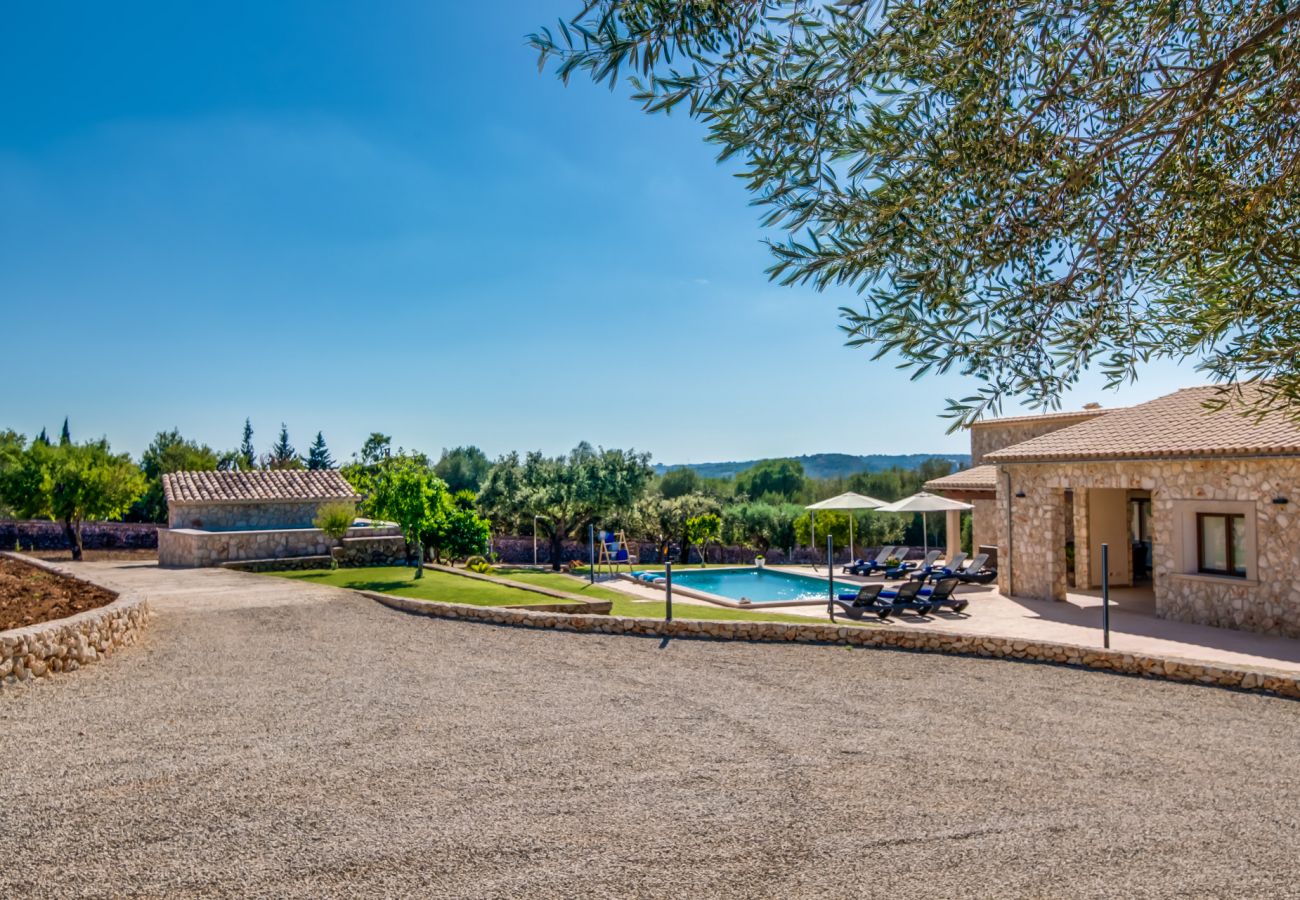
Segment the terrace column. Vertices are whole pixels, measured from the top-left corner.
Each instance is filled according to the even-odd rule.
[[[1092,587],[1091,560],[1089,528],[1089,498],[1087,489],[1076,487],[1073,491],[1073,526],[1075,587],[1080,590],[1087,590]]]
[[[960,550],[961,526],[961,510],[946,510],[946,559],[951,561]]]

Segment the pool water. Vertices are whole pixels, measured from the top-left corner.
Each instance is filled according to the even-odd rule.
[[[768,569],[745,568],[718,570],[699,569],[673,573],[673,585],[714,594],[738,601],[744,599],[754,602],[826,601],[828,594],[828,581],[818,578]]]

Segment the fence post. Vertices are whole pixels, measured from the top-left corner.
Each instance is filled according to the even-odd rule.
[[[1102,611],[1103,645],[1106,649],[1110,649],[1109,606],[1109,587],[1108,544],[1104,542],[1101,546],[1102,586]]]
[[[594,535],[594,523],[589,526],[589,549],[590,561],[589,576],[590,584],[594,585],[595,564]]]
[[[833,623],[835,621],[834,614],[835,589],[834,584],[833,549],[833,536],[828,534],[827,539],[828,593],[828,613]]]
[[[665,586],[666,608],[666,621],[671,622],[673,618],[672,595],[672,564],[670,560],[665,563]]]

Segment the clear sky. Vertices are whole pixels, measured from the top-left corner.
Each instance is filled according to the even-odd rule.
[[[843,347],[836,310],[853,297],[771,286],[762,273],[769,259],[748,196],[685,117],[646,116],[619,91],[539,74],[524,35],[579,7],[577,0],[474,3],[384,2],[43,2],[9,6],[0,35],[0,82],[6,88],[0,139],[0,303],[6,383],[0,390],[0,425],[31,434],[70,415],[75,438],[107,435],[117,448],[139,453],[157,430],[172,427],[221,449],[235,446],[247,415],[264,451],[283,420],[301,451],[320,429],[337,457],[347,457],[373,429],[426,451],[473,442],[493,456],[510,449],[566,450],[578,441],[650,451],[659,462],[697,462],[817,452],[926,452],[966,450],[964,435],[947,436],[942,401],[974,388],[954,377],[910,383],[891,364]],[[1164,366],[1118,396],[1086,384],[1066,405],[1132,403],[1202,379],[1188,368]]]

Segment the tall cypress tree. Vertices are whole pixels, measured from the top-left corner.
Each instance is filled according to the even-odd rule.
[[[274,469],[297,469],[302,468],[303,464],[296,451],[290,441],[286,425],[282,423],[280,434],[267,459],[267,468]]]
[[[252,471],[256,465],[256,455],[253,443],[253,430],[250,419],[246,417],[243,432],[242,442],[238,452],[240,468],[246,471]]]
[[[336,466],[327,448],[322,432],[319,431],[309,450],[306,465],[309,470],[331,469]]]
[[[65,419],[62,428],[59,442],[60,446],[66,446],[72,443],[71,439],[68,419],[65,415]]]
[[[50,446],[51,444],[46,430],[44,426],[34,440],[34,443],[41,444],[45,446]]]

